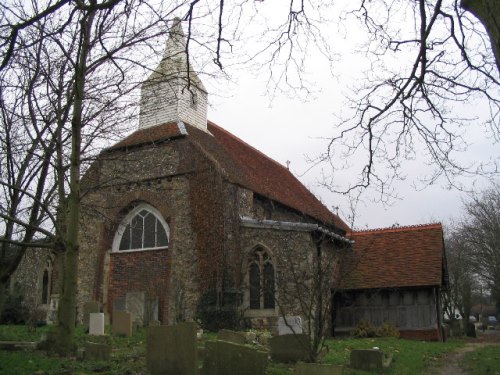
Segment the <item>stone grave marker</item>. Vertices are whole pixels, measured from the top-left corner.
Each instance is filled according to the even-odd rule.
[[[149,326],[147,329],[146,352],[146,358],[147,370],[153,375],[175,374],[176,375],[197,375],[197,347],[196,332],[197,328],[196,323],[192,322],[182,323],[173,326]]]
[[[112,321],[112,333],[119,335],[132,336],[133,329],[132,320],[133,322],[132,314],[128,312],[124,311],[114,311]]]
[[[83,324],[85,328],[86,332],[89,328],[89,323],[90,313],[97,313],[101,312],[101,306],[100,302],[96,301],[89,301],[84,304],[83,309]]]
[[[203,375],[265,375],[265,371],[267,366],[267,353],[256,349],[237,344],[224,341],[206,341],[203,365]]]
[[[300,316],[286,316],[284,317],[279,317],[278,322],[278,335],[293,334],[303,334],[302,321]]]
[[[92,335],[104,335],[104,313],[90,313],[89,324],[89,334]]]
[[[342,375],[343,371],[343,366],[339,365],[326,364],[310,363],[298,363],[295,367],[294,375]]]
[[[350,367],[354,369],[362,370],[366,371],[375,370],[382,370],[386,368],[390,367],[392,360],[392,356],[388,356],[384,354],[381,350],[375,349],[361,349],[359,350],[352,350],[350,356]]]
[[[140,326],[144,325],[145,321],[145,303],[146,301],[144,292],[130,292],[126,294],[126,298],[125,309],[133,314],[134,320]]]
[[[308,335],[302,334],[288,334],[284,335],[272,337],[269,341],[269,344],[271,352],[271,357],[274,361],[286,363],[290,362],[307,361],[309,360],[309,353],[310,343]]]
[[[85,344],[84,355],[84,359],[89,360],[109,360],[111,352],[111,347],[109,344],[97,343],[87,342]]]
[[[226,341],[229,342],[242,345],[246,343],[247,340],[246,335],[244,332],[239,332],[225,329],[221,329],[218,333],[218,340]]]

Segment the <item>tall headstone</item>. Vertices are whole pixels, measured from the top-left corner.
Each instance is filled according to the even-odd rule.
[[[132,334],[133,321],[132,314],[128,312],[124,311],[114,311],[112,318],[112,333],[119,335],[131,336]]]
[[[175,374],[178,375],[197,375],[198,364],[197,363],[197,345],[196,334],[197,326],[193,321],[188,323],[181,323],[174,326],[151,326],[147,329],[146,352],[146,360],[147,370],[153,375]]]
[[[84,304],[83,309],[83,325],[87,331],[89,327],[89,323],[90,313],[96,313],[101,312],[101,306],[100,302],[96,301],[89,301]]]
[[[104,313],[90,313],[89,324],[89,334],[92,335],[104,335]]]
[[[300,316],[286,316],[284,317],[279,317],[278,322],[278,335],[293,334],[303,334],[302,321]]]
[[[146,303],[146,298],[144,292],[130,292],[126,294],[126,304],[125,302],[126,311],[130,312],[133,316],[136,323],[141,326],[145,324]]]
[[[286,363],[290,362],[307,361],[309,360],[310,347],[310,343],[308,335],[302,334],[287,334],[273,337],[269,340],[269,344],[271,352],[271,357],[274,361]]]
[[[256,349],[237,344],[224,341],[206,341],[203,365],[203,375],[265,375],[267,363],[267,353]]]

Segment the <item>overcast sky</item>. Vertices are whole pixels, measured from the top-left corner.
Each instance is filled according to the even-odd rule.
[[[208,114],[208,118],[283,165],[289,164],[290,169],[332,212],[338,210],[340,217],[347,218],[351,213],[348,200],[345,196],[334,194],[319,185],[322,180],[322,166],[311,169],[307,159],[317,157],[325,148],[325,138],[335,133],[334,125],[336,117],[342,110],[344,95],[360,76],[362,68],[362,56],[353,52],[346,40],[344,47],[339,46],[342,56],[335,66],[333,77],[328,65],[321,62],[321,57],[312,53],[308,58],[310,69],[307,77],[317,92],[309,102],[286,95],[278,95],[272,102],[266,91],[265,76],[255,75],[244,69],[231,70],[233,84],[215,80],[208,85],[211,106]],[[364,195],[364,201],[356,206],[354,226],[358,228],[377,228],[398,225],[412,225],[433,222],[447,222],[460,216],[464,193],[446,187],[446,181],[440,181],[422,190],[413,188],[414,181],[430,171],[418,161],[407,165],[406,169],[407,179],[395,184],[399,199],[392,199],[390,205],[370,201],[370,194]],[[466,136],[471,145],[468,151],[461,156],[463,161],[476,161],[500,158],[500,145],[492,143],[480,129],[472,129]],[[479,179],[460,179],[466,187],[479,191],[488,185],[487,181]],[[466,111],[481,110],[481,103],[475,107],[466,107]]]

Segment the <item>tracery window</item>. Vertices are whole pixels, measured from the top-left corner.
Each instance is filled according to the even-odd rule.
[[[50,302],[51,288],[51,281],[52,265],[52,261],[48,260],[45,268],[42,274],[41,293],[41,303],[43,304],[47,304]]]
[[[249,285],[250,309],[271,309],[275,308],[275,278],[274,267],[270,257],[264,249],[259,247],[250,256],[248,269]]]
[[[118,230],[113,248],[116,251],[122,251],[139,250],[163,248],[168,246],[168,241],[169,231],[168,226],[161,216],[159,212],[152,207],[144,204],[135,208],[132,212],[128,214]]]

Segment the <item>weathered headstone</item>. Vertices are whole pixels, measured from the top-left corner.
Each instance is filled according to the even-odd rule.
[[[302,334],[287,334],[273,337],[269,340],[269,344],[273,361],[286,363],[290,362],[309,361],[310,343],[308,335]]]
[[[104,333],[104,313],[90,313],[89,326],[89,334],[92,335],[103,335]]]
[[[132,324],[133,319],[131,313],[124,311],[113,311],[112,328],[112,333],[119,335],[131,336],[133,331]]]
[[[264,375],[267,364],[267,353],[252,348],[237,344],[224,341],[206,341],[203,365],[203,375]]]
[[[100,302],[96,301],[89,301],[84,304],[83,309],[83,324],[86,330],[88,330],[89,326],[89,321],[90,313],[97,313],[101,312],[101,306]]]
[[[161,322],[157,320],[151,320],[149,323],[150,326],[157,326],[161,325]]]
[[[298,363],[295,367],[295,375],[342,375],[343,371],[343,366],[339,365],[326,364],[308,363]]]
[[[50,300],[50,305],[49,310],[47,316],[47,323],[50,324],[56,324],[57,322],[57,315],[59,300],[59,294],[52,294]]]
[[[108,344],[98,343],[86,342],[85,345],[84,355],[84,359],[89,360],[109,360],[111,352],[111,346]]]
[[[218,340],[220,340],[229,342],[242,345],[246,343],[247,340],[246,335],[244,332],[240,332],[224,329],[223,329],[218,332]]]
[[[175,374],[178,375],[197,375],[197,349],[196,334],[197,326],[193,321],[188,323],[181,323],[174,326],[150,326],[147,330],[146,355],[146,362],[148,371],[153,375]]]
[[[278,335],[293,334],[303,334],[302,321],[300,316],[286,316],[284,317],[279,317],[278,322]]]
[[[352,350],[350,357],[350,367],[354,369],[362,370],[366,371],[375,370],[382,370],[385,368],[389,367],[392,361],[392,356],[388,356],[384,354],[381,350],[375,349],[364,349],[362,350]]]
[[[145,305],[146,301],[145,294],[144,292],[130,292],[126,294],[126,311],[132,312],[135,321],[141,326],[145,324],[145,317],[146,309]]]

